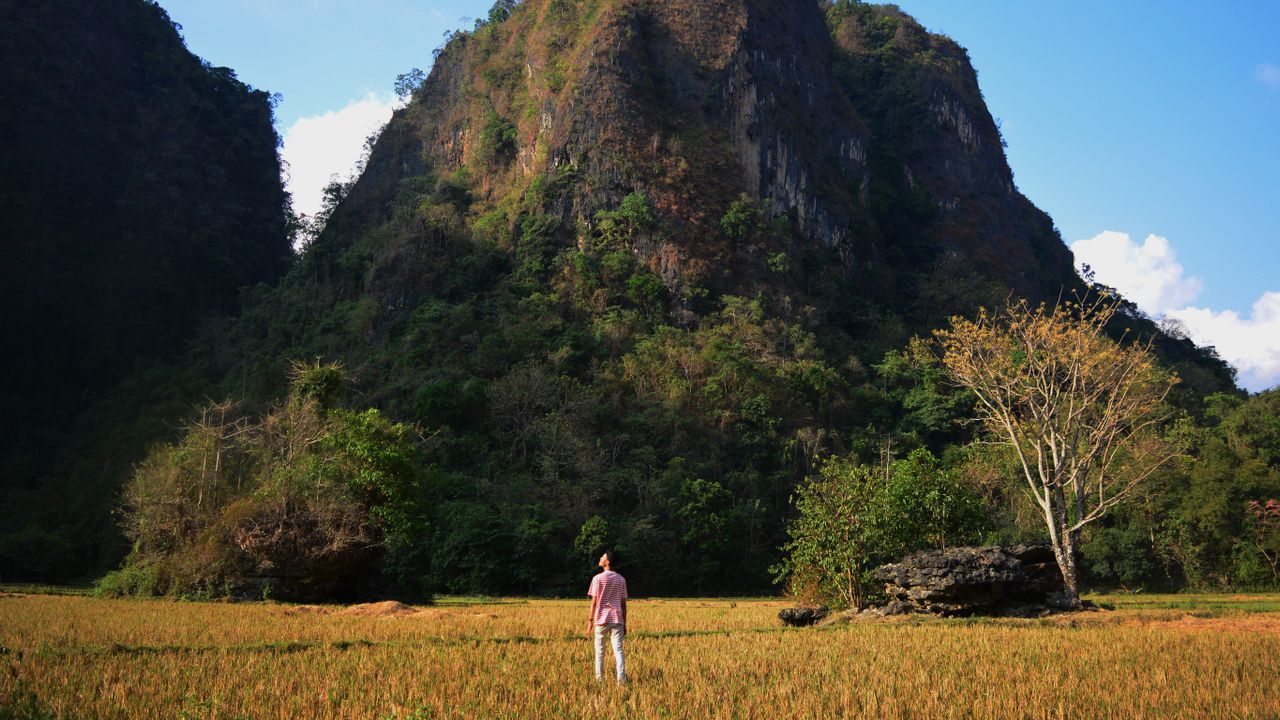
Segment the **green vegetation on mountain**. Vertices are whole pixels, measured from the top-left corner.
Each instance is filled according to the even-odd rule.
[[[1082,549],[1086,567],[1091,567],[1095,581],[1119,587],[1186,586],[1205,591],[1244,588],[1275,587],[1280,580],[1274,561],[1277,551],[1274,516],[1259,514],[1269,500],[1280,499],[1280,459],[1275,451],[1277,424],[1280,420],[1280,390],[1274,389],[1245,399],[1235,394],[1215,394],[1204,399],[1205,414],[1199,423],[1186,419],[1179,429],[1188,448],[1183,459],[1154,476],[1150,490],[1095,533]]]
[[[986,540],[1037,538],[1002,458],[973,448],[972,396],[948,384],[937,361],[916,341],[950,317],[1001,304],[1013,292],[1036,300],[1084,286],[1050,220],[1018,193],[964,50],[889,7],[762,0],[528,0],[500,3],[474,30],[453,35],[426,78],[407,72],[399,87],[411,100],[381,133],[357,182],[332,186],[324,224],[280,283],[245,290],[239,315],[210,321],[185,353],[168,365],[143,368],[90,405],[45,471],[71,499],[58,512],[78,525],[46,519],[34,524],[82,564],[27,575],[51,577],[113,568],[130,550],[109,528],[115,493],[163,478],[188,477],[203,447],[190,408],[230,400],[248,427],[263,427],[295,410],[289,374],[296,361],[342,364],[350,381],[345,400],[309,416],[328,438],[359,417],[378,424],[369,452],[402,458],[415,428],[404,534],[369,519],[380,502],[354,492],[347,477],[298,469],[333,466],[342,451],[326,441],[294,465],[242,446],[241,487],[265,488],[276,473],[317,483],[356,522],[382,576],[360,578],[361,588],[498,593],[576,593],[593,554],[607,546],[619,552],[632,583],[649,594],[767,590],[797,489],[823,467],[913,464],[906,477],[984,500]],[[260,492],[242,516],[228,494],[178,541],[129,532],[134,551],[116,587],[249,593],[227,579],[272,577],[219,533],[276,506]],[[1227,366],[1184,340],[1161,337],[1156,347],[1193,389],[1173,400],[1191,427],[1218,421],[1204,394],[1235,391]],[[1153,543],[1143,583],[1176,584],[1202,577]],[[1262,483],[1237,488],[1242,504],[1222,508],[1236,525],[1247,522],[1245,501],[1272,497]],[[1094,534],[1127,543],[1146,526],[1126,514]],[[1215,572],[1235,573],[1232,541],[1213,536]],[[1126,308],[1122,321],[1149,338],[1158,328]],[[356,592],[350,576],[326,572],[331,587]],[[147,510],[144,503],[126,505],[126,518]],[[276,592],[309,594],[276,582]],[[1180,498],[1170,474],[1168,502]]]

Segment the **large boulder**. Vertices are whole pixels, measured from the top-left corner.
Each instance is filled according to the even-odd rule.
[[[793,627],[804,627],[816,624],[827,617],[829,610],[824,607],[801,607],[785,608],[779,612],[778,617],[785,625]]]
[[[882,566],[874,572],[875,579],[883,583],[888,601],[883,605],[896,613],[911,612],[948,616],[986,615],[1009,616],[1035,616],[1065,608],[1062,597],[1063,583],[1051,548],[1044,545],[1021,545],[1013,547],[961,547],[915,553],[897,563]]]

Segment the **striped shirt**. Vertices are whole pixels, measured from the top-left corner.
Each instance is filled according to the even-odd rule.
[[[596,613],[593,619],[595,625],[618,624],[623,622],[622,602],[628,597],[626,582],[623,576],[610,570],[606,570],[593,577],[588,592],[588,596],[597,599]]]

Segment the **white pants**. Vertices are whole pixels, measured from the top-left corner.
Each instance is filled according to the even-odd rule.
[[[597,680],[603,679],[603,664],[605,648],[606,636],[610,637],[615,660],[617,681],[621,683],[627,680],[625,669],[624,651],[623,646],[624,630],[622,624],[609,623],[595,626],[594,635],[595,657],[595,676]]]

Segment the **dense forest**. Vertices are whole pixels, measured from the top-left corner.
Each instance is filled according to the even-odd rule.
[[[1002,304],[1011,294],[1049,302],[1065,293],[1105,291],[1079,275],[1051,220],[1018,193],[965,50],[892,7],[853,2],[529,0],[504,3],[438,50],[431,73],[406,87],[410,101],[381,133],[356,181],[332,185],[318,228],[280,282],[243,290],[238,314],[208,319],[192,342],[85,400],[76,424],[43,425],[58,447],[32,456],[49,492],[9,490],[45,499],[47,512],[21,518],[39,543],[5,539],[3,578],[84,579],[126,562],[102,584],[108,592],[304,597],[445,592],[577,594],[601,548],[614,548],[633,587],[650,594],[770,591],[797,486],[827,466],[871,467],[909,488],[943,480],[973,513],[965,531],[981,542],[1039,541],[1043,531],[1014,482],[1010,459],[980,443],[970,394],[949,383],[926,337],[951,317]],[[1259,587],[1276,584],[1276,520],[1266,502],[1280,496],[1277,393],[1245,397],[1224,362],[1123,305],[1114,335],[1147,340],[1181,382],[1169,400],[1185,453],[1151,481],[1141,498],[1090,529],[1081,553],[1091,582],[1124,588]],[[235,189],[283,208],[278,182],[263,191],[235,180]],[[269,277],[231,277],[211,269],[200,276],[244,286]],[[894,549],[903,552],[937,541],[923,530]],[[178,195],[211,203],[209,188]]]

